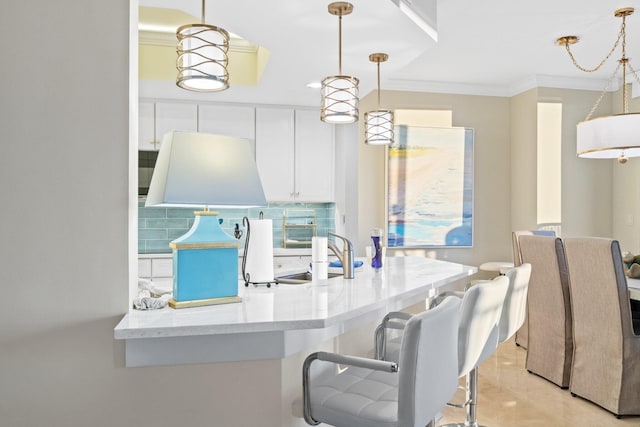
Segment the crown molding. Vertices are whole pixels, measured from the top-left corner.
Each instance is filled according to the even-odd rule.
[[[510,96],[507,87],[495,85],[483,85],[460,83],[429,81],[402,79],[390,79],[385,82],[384,87],[385,90],[393,90],[415,92],[424,92],[467,95],[492,96],[500,96],[505,97]]]
[[[597,91],[602,92],[607,84],[607,80],[543,75],[533,75],[509,85],[491,85],[460,83],[399,79],[388,79],[384,85],[386,90],[394,90],[416,92],[424,92],[466,95],[511,97],[535,88],[544,87],[566,89]],[[616,80],[607,88],[608,92],[618,91],[620,83]]]

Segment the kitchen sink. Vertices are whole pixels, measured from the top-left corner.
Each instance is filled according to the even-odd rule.
[[[276,279],[279,283],[288,284],[300,284],[307,283],[312,281],[312,274],[308,272],[303,272],[301,273],[297,273],[276,277]],[[341,277],[343,273],[328,273],[328,278]]]

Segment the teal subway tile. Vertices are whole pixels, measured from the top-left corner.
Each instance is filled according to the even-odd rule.
[[[138,210],[138,214],[139,218],[165,218],[166,214],[167,208],[139,208]]]
[[[168,253],[173,252],[169,246],[170,240],[148,240],[145,242],[146,246],[146,253]]]
[[[318,227],[317,232],[317,234],[318,236],[327,237],[329,232],[333,232],[333,229],[328,227]]]
[[[167,239],[167,229],[142,229],[138,231],[138,238],[142,240],[163,239]]]
[[[281,220],[285,209],[278,207],[273,207],[269,206],[271,207],[253,208],[249,209],[248,214],[249,219],[258,219],[260,212],[263,212],[263,219]]]
[[[163,219],[147,219],[147,228],[152,229],[164,228],[169,229],[188,229],[188,218],[165,218]]]
[[[145,253],[146,248],[145,241],[140,239],[138,241],[138,253]]]
[[[334,222],[330,220],[325,218],[319,218],[317,222],[317,225],[320,227],[328,227],[332,225],[333,223]]]
[[[138,229],[142,229],[147,228],[146,225],[146,219],[144,218],[138,217]]]
[[[247,216],[248,210],[247,208],[241,209],[231,209],[225,208],[223,209],[215,209],[219,212],[219,216],[224,218],[231,217],[237,218],[237,217],[241,218],[245,216]]]
[[[181,229],[179,228],[175,228],[177,229],[168,229],[167,232],[167,236],[170,241],[178,238],[185,234],[189,231],[189,228],[185,228]]]
[[[199,210],[199,208],[167,208],[166,217],[169,218],[194,218],[194,212]]]

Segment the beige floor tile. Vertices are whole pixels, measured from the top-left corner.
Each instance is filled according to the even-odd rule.
[[[640,426],[640,417],[625,417],[619,420],[612,414],[592,403],[579,398],[572,397],[568,390],[563,390],[547,380],[527,372],[525,368],[526,350],[516,346],[511,340],[502,344],[494,355],[482,364],[479,370],[479,384],[478,417],[479,424],[491,427],[573,427],[577,426],[600,427],[619,427]],[[464,409],[444,408],[443,417],[438,423],[464,422]],[[464,391],[461,387],[456,394],[455,401],[460,403],[464,398]],[[464,378],[459,383],[464,385]]]

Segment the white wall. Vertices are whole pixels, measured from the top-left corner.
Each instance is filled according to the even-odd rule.
[[[538,89],[533,89],[510,98],[510,146],[511,150],[510,163],[518,167],[512,167],[510,173],[511,188],[510,193],[511,230],[529,230],[537,228],[536,206],[537,182],[536,178],[537,160],[536,148],[537,132],[537,113]]]
[[[600,94],[595,91],[584,91],[548,88],[538,88],[538,101],[562,101],[562,235],[566,237],[573,236],[587,236],[612,237],[612,184],[612,167],[616,161],[578,158],[576,154],[576,124],[584,120]],[[596,116],[610,114],[612,110],[612,97],[607,95],[603,100]]]
[[[2,200],[0,223],[0,284],[3,303],[0,312],[0,423],[4,426],[90,427],[135,426],[281,426],[280,392],[267,385],[281,383],[281,361],[273,361],[126,369],[123,364],[123,344],[113,341],[113,328],[127,310],[128,293],[129,207],[128,189],[129,155],[129,95],[128,90],[129,0],[46,1],[40,0],[8,4],[0,15],[0,25],[5,36],[0,39],[3,55],[0,107],[1,146],[0,151],[0,193]]]
[[[629,251],[635,254],[640,254],[640,185],[640,158],[631,158],[626,164],[622,165],[616,162],[612,165],[613,171],[613,190],[612,235],[619,240],[622,251]],[[640,98],[635,98],[629,102],[629,111],[640,111]]]
[[[384,101],[382,106],[391,109],[449,109],[453,111],[453,126],[474,128],[474,248],[452,248],[432,250],[396,250],[390,252],[433,256],[445,260],[474,265],[487,261],[511,260],[510,191],[509,99],[504,97],[473,96],[410,92],[384,91],[381,97]],[[359,129],[358,188],[358,207],[359,221],[358,246],[360,250],[369,243],[369,230],[373,227],[385,227],[385,151],[383,147],[364,145],[364,112],[376,108],[377,98],[374,91],[360,101],[361,116]]]

